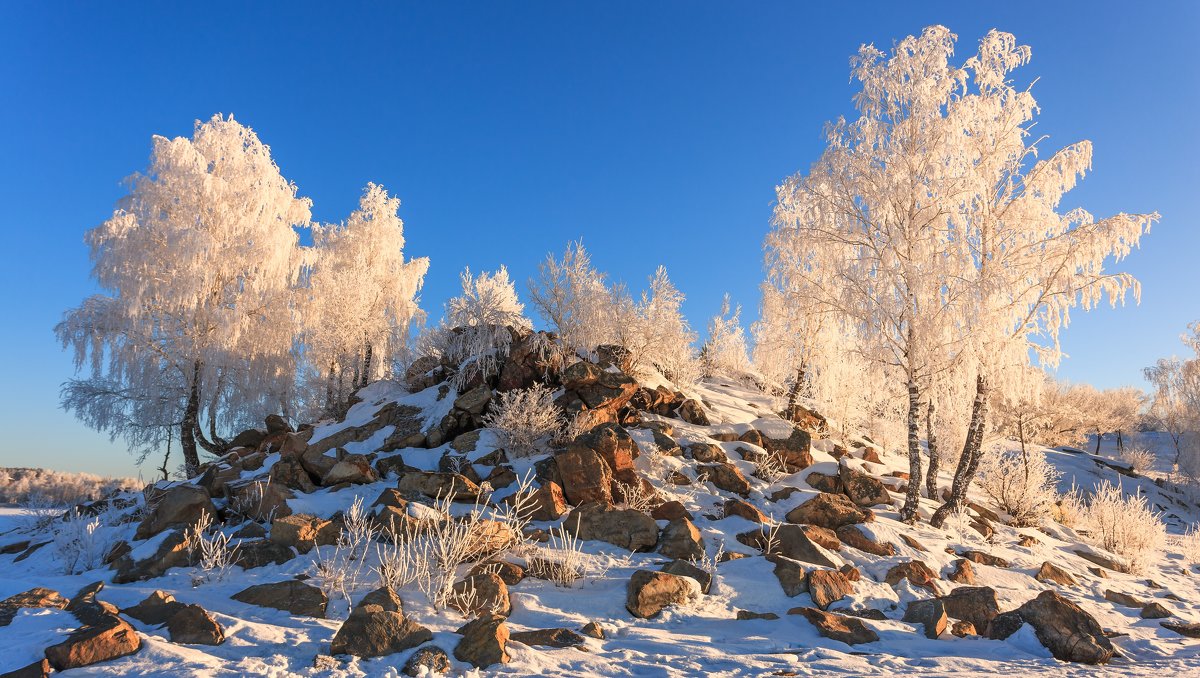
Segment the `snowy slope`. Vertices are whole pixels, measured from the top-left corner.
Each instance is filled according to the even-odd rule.
[[[814,605],[806,592],[790,599],[783,594],[770,563],[734,537],[759,526],[739,517],[722,517],[719,508],[730,495],[707,484],[675,486],[651,479],[665,498],[683,502],[713,555],[719,547],[748,557],[721,563],[711,593],[650,620],[636,619],[624,607],[627,583],[636,569],[656,569],[668,560],[658,553],[634,553],[597,541],[585,542],[590,574],[569,589],[529,577],[511,588],[513,610],[508,622],[511,631],[601,624],[606,636],[569,649],[534,648],[510,641],[511,663],[480,670],[454,659],[455,671],[464,675],[630,676],[869,675],[963,676],[1002,673],[1045,676],[1200,674],[1200,641],[1187,639],[1104,599],[1108,589],[1167,604],[1181,621],[1200,621],[1200,579],[1172,548],[1140,576],[1109,571],[1097,578],[1073,550],[1089,548],[1073,530],[1053,523],[1044,531],[996,524],[991,540],[959,523],[944,530],[900,523],[896,510],[875,506],[876,520],[862,527],[878,541],[896,545],[895,556],[881,557],[845,547],[836,555],[863,572],[853,595],[834,606],[884,611],[887,621],[865,621],[881,640],[851,647],[822,637],[803,617],[785,614],[793,607]],[[63,575],[60,556],[52,543],[17,563],[14,555],[0,555],[0,599],[43,585],[68,596],[96,579],[109,582],[99,598],[125,609],[157,590],[170,591],[180,602],[201,604],[223,626],[227,640],[217,647],[172,644],[164,631],[131,620],[145,643],[135,655],[68,672],[72,675],[337,676],[396,676],[412,651],[374,659],[338,657],[333,668],[314,666],[350,610],[347,600],[333,598],[326,619],[313,619],[233,601],[229,596],[249,586],[311,573],[323,548],[285,563],[244,571],[236,566],[224,580],[193,585],[195,568],[174,568],[160,578],[130,584],[112,585],[113,572],[105,567],[74,575]],[[1009,561],[1009,568],[975,565],[977,585],[995,588],[1002,611],[1014,608],[1052,587],[1093,614],[1103,627],[1122,634],[1112,639],[1120,654],[1105,669],[1057,662],[1026,626],[1006,641],[944,636],[930,640],[916,626],[899,621],[908,602],[931,595],[904,582],[894,587],[881,582],[891,566],[909,559],[921,560],[944,578],[936,583],[943,594],[956,586],[943,577],[959,552],[974,548]],[[671,420],[676,441],[717,443],[754,485],[749,501],[776,520],[816,493],[803,479],[811,472],[837,473],[830,440],[814,445],[814,466],[769,484],[752,477],[753,465],[739,458],[745,443],[716,442],[714,434],[783,425],[765,396],[738,384],[708,382],[697,389],[715,421],[711,427]],[[1063,474],[1061,486],[1089,488],[1102,479],[1119,481],[1128,492],[1143,491],[1162,511],[1174,535],[1199,519],[1195,505],[1148,479],[1123,476],[1089,454],[1049,450],[1049,460]],[[0,653],[0,673],[26,665],[77,625],[66,611],[37,609],[19,611],[10,627],[0,627],[0,646],[17,649]],[[396,480],[387,478],[376,483],[298,495],[288,503],[295,512],[325,516],[348,509],[358,496],[368,505]],[[417,590],[401,590],[406,615],[434,631],[434,642],[451,653],[465,618],[455,611],[436,611]],[[398,400],[425,410],[431,422],[445,414],[442,402],[376,387],[344,422],[321,425],[313,440],[368,421],[385,401]],[[47,533],[23,531],[13,510],[0,514],[0,546],[20,540],[42,541]],[[1038,582],[1032,575],[1048,560],[1074,574],[1081,586],[1068,588]],[[434,470],[449,444],[431,450],[411,448],[399,451],[410,466]],[[895,451],[883,453],[880,465],[849,462],[879,477],[907,469],[907,459]],[[496,447],[497,438],[485,432],[471,457],[476,460]],[[135,523],[106,528],[108,539],[132,539]],[[737,610],[778,613],[779,619],[736,620]],[[784,486],[799,490],[776,503],[766,497]],[[663,457],[656,462],[684,470],[691,460]],[[631,430],[643,449],[652,438],[648,429]],[[367,576],[352,596],[356,598],[377,586]],[[927,547],[918,552],[899,538],[902,533]],[[922,513],[925,520],[938,505],[923,499]],[[382,439],[359,444],[352,452],[365,453]],[[1038,541],[1028,547],[1016,544],[1023,534]],[[644,472],[653,455],[643,455],[637,463]],[[987,498],[975,491],[971,499],[990,507]],[[533,462],[514,463],[518,475]],[[1100,458],[1117,464],[1107,448]],[[154,540],[138,548],[153,550]]]

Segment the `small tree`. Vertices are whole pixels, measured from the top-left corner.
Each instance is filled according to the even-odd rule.
[[[495,274],[482,273],[477,278],[467,268],[460,276],[463,294],[448,301],[445,322],[422,335],[420,353],[434,355],[455,366],[454,384],[460,391],[478,377],[486,379],[498,373],[503,360],[508,356],[514,333],[525,333],[532,329],[531,323],[523,314],[524,306],[519,300],[506,268],[502,266]]]
[[[430,261],[426,258],[404,260],[403,221],[398,217],[399,199],[388,195],[384,187],[371,183],[365,188],[358,207],[343,224],[318,226],[313,229],[314,241],[303,302],[305,354],[315,378],[325,383],[325,410],[329,415],[343,412],[351,390],[389,375],[395,358],[405,349],[412,324],[422,319],[417,297]]]
[[[74,349],[76,369],[88,368],[90,376],[65,383],[62,393],[63,405],[89,425],[144,451],[158,447],[176,430],[189,471],[199,466],[198,444],[213,453],[224,447],[221,431],[261,420],[266,413],[290,409],[295,374],[291,296],[302,269],[296,227],[309,223],[310,201],[296,196],[296,187],[285,179],[256,133],[229,117],[216,116],[204,123],[197,121],[192,139],[155,137],[148,170],[127,179],[131,189],[108,220],[87,234],[95,279],[107,293],[89,298],[79,307],[68,311],[55,330],[64,346]]]
[[[751,370],[752,366],[749,356],[745,336],[740,321],[741,306],[732,307],[728,293],[723,300],[721,312],[710,320],[707,338],[700,351],[700,359],[704,375],[711,377],[721,374],[737,376],[745,374]]]

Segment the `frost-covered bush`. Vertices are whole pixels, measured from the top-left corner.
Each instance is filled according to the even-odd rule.
[[[76,574],[88,571],[101,566],[103,558],[111,545],[112,539],[100,516],[88,516],[73,508],[54,529],[53,538],[54,549],[62,565],[65,574]]]
[[[190,556],[202,573],[193,584],[203,581],[221,581],[230,567],[235,563],[238,547],[230,547],[230,537],[213,526],[211,513],[204,511],[199,520],[187,530],[187,543]]]
[[[1039,450],[996,450],[982,457],[978,470],[979,486],[1000,508],[1012,516],[1016,526],[1031,526],[1039,524],[1050,516],[1058,498],[1055,490],[1059,474],[1047,461],[1044,453]]]
[[[701,349],[700,359],[704,376],[713,376],[719,374],[738,376],[748,372],[751,366],[745,335],[740,323],[740,306],[731,309],[730,299],[727,294],[723,301],[721,313],[710,320],[708,338]]]
[[[1195,525],[1191,525],[1178,540],[1180,550],[1185,562],[1189,565],[1195,565],[1200,564],[1200,526]]]
[[[1155,460],[1154,454],[1148,448],[1128,446],[1121,453],[1121,459],[1134,471],[1140,474],[1144,474],[1153,468]]]
[[[422,333],[418,346],[418,353],[437,357],[454,367],[454,385],[461,390],[479,377],[486,379],[498,373],[503,361],[509,354],[514,331],[527,332],[532,328],[530,321],[523,315],[524,306],[519,300],[506,268],[502,266],[496,273],[474,276],[468,268],[461,274],[462,294],[448,301],[445,322]]]
[[[518,389],[502,393],[484,418],[484,424],[498,431],[509,454],[519,457],[527,456],[537,452],[537,442],[563,428],[564,420],[561,409],[554,404],[553,392],[541,383],[526,389]]]
[[[1166,542],[1165,527],[1158,514],[1151,509],[1146,497],[1140,493],[1128,495],[1118,486],[1104,480],[1088,499],[1080,523],[1090,542],[1124,558],[1130,572],[1139,572],[1160,552]]]

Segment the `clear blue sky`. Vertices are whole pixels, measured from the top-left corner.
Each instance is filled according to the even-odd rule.
[[[728,290],[753,318],[761,276],[761,249],[777,181],[810,165],[820,152],[822,123],[851,110],[848,59],[863,42],[885,46],[930,24],[942,23],[959,35],[962,55],[991,27],[1007,30],[1034,50],[1021,79],[1041,78],[1034,91],[1043,109],[1037,131],[1051,135],[1050,148],[1087,137],[1095,142],[1095,171],[1069,199],[1097,213],[1159,210],[1164,218],[1125,266],[1145,284],[1142,306],[1076,316],[1064,340],[1070,356],[1059,374],[1102,386],[1141,385],[1139,368],[1180,349],[1177,338],[1187,322],[1200,318],[1198,118],[1200,107],[1200,3],[972,3],[828,3],[596,2],[373,3],[346,10],[305,3],[4,3],[0,8],[0,224],[3,228],[0,424],[0,466],[37,466],[115,474],[134,474],[132,457],[58,409],[58,385],[72,374],[70,357],[59,350],[50,331],[62,312],[93,291],[83,233],[109,216],[125,176],[146,166],[152,134],[188,135],[195,119],[231,111],[269,143],[284,174],[315,202],[315,218],[336,221],[352,210],[366,181],[378,181],[401,197],[409,254],[432,257],[422,304],[437,318],[464,265],[487,270],[506,263],[518,281],[527,280],[545,254],[581,236],[601,268],[637,287],[661,263],[689,298],[684,310],[700,328]]]

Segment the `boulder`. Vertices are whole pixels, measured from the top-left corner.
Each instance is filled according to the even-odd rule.
[[[1140,613],[1140,617],[1144,619],[1158,619],[1167,618],[1173,616],[1172,610],[1161,603],[1156,601],[1152,601],[1144,606]]]
[[[331,486],[347,482],[353,484],[367,484],[379,480],[377,473],[372,467],[369,459],[363,455],[351,454],[338,461],[322,478],[322,486]]]
[[[115,614],[106,614],[72,632],[66,640],[45,649],[45,656],[51,666],[57,671],[64,671],[108,661],[135,653],[140,649],[141,641],[136,631],[130,625]]]
[[[948,621],[947,614],[943,603],[937,599],[930,599],[910,602],[908,606],[902,620],[907,623],[922,624],[926,638],[936,639],[945,631]]]
[[[955,589],[945,596],[940,597],[948,615],[953,618],[971,622],[975,628],[983,633],[987,633],[990,623],[999,613],[998,603],[995,591],[989,587],[976,587],[962,586]]]
[[[590,621],[580,628],[580,633],[586,636],[598,639],[605,639],[605,634],[600,624],[594,621]]]
[[[959,620],[952,623],[950,629],[953,636],[960,637],[965,637],[977,635],[976,629],[971,622]]]
[[[838,527],[835,533],[841,542],[851,547],[870,554],[882,557],[894,556],[896,552],[895,546],[890,543],[880,543],[868,536],[859,526],[851,524]]]
[[[600,540],[633,551],[645,551],[653,549],[658,540],[658,528],[654,519],[643,513],[630,509],[620,509],[595,502],[576,507],[565,519],[563,524],[567,532],[582,540]]]
[[[776,554],[766,555],[767,560],[774,565],[774,573],[786,596],[793,597],[809,591],[807,573],[802,564],[789,558]]]
[[[529,495],[529,519],[535,521],[552,521],[556,520],[568,511],[563,490],[559,484],[553,481],[546,481]]]
[[[461,410],[473,415],[481,415],[487,407],[492,398],[492,393],[490,388],[485,385],[481,385],[469,390],[456,398],[454,402],[455,409]]]
[[[531,646],[542,646],[558,648],[574,647],[584,645],[586,641],[585,637],[576,631],[564,628],[554,628],[550,629],[541,629],[514,633],[510,633],[510,640]]]
[[[364,658],[386,656],[415,647],[432,639],[432,631],[405,617],[400,600],[392,589],[385,587],[369,593],[355,605],[347,619],[338,630],[331,643],[330,652],[335,655],[351,655]]]
[[[270,541],[281,546],[294,548],[302,554],[309,552],[322,541],[321,532],[327,530],[332,521],[320,519],[308,514],[294,514],[274,519],[272,523],[270,533]]]
[[[499,663],[507,663],[511,660],[506,648],[510,635],[503,616],[491,614],[478,617],[456,631],[463,636],[454,650],[455,657],[461,661],[466,662],[477,668],[484,668]]]
[[[704,540],[700,532],[692,522],[686,518],[679,518],[669,522],[662,532],[659,542],[658,552],[666,556],[674,559],[685,560],[699,560],[706,555]]]
[[[596,451],[582,446],[557,453],[554,459],[561,478],[563,491],[568,501],[577,505],[595,502],[611,504],[613,497],[612,492],[613,478],[611,469]]]
[[[1032,626],[1039,641],[1059,660],[1091,664],[1105,664],[1114,656],[1115,650],[1096,620],[1077,605],[1054,591],[1047,590],[1014,611],[1020,620]],[[1021,625],[998,624],[995,632],[989,631],[989,637],[1003,639]]]
[[[822,492],[789,511],[786,515],[787,522],[811,524],[833,530],[843,526],[874,521],[874,513],[857,505],[844,495]]]
[[[806,524],[800,526],[804,534],[812,541],[823,548],[833,551],[840,551],[843,545],[836,532],[819,526]]]
[[[978,564],[1001,568],[1008,568],[1009,564],[1006,559],[980,551],[974,550],[969,550],[958,553],[965,560]]]
[[[1161,626],[1180,635],[1190,638],[1200,639],[1200,622],[1185,623],[1181,622],[1160,622]]]
[[[931,591],[937,591],[934,583],[938,578],[937,574],[922,561],[911,560],[896,565],[889,569],[885,577],[885,583],[894,586],[902,580],[907,580],[914,586],[927,589]]]
[[[709,594],[713,579],[713,575],[708,571],[697,566],[692,561],[676,559],[660,567],[660,571],[670,574],[689,577],[695,580],[699,586],[701,594]]]
[[[828,612],[813,608],[792,608],[787,614],[798,614],[804,616],[817,630],[821,636],[851,645],[873,642],[880,640],[875,631],[866,626],[861,619]]]
[[[705,463],[727,463],[729,460],[723,449],[718,445],[711,443],[701,442],[699,443],[691,443],[685,448],[687,456],[698,462]]]
[[[271,564],[282,564],[291,560],[297,556],[291,547],[273,542],[267,539],[257,539],[238,542],[234,556],[234,562],[245,569],[253,569]]]
[[[397,489],[402,493],[415,493],[436,499],[450,497],[455,501],[474,501],[479,495],[480,489],[478,485],[460,473],[442,472],[410,471],[402,474],[397,484]]]
[[[1104,595],[1105,599],[1109,601],[1125,607],[1138,608],[1144,607],[1145,603],[1132,595],[1111,590],[1105,590]]]
[[[475,564],[468,572],[467,577],[485,574],[496,574],[506,586],[514,586],[520,583],[526,576],[524,567],[511,562],[496,560],[489,560]]]
[[[810,539],[801,525],[782,524],[774,534],[775,542],[771,550],[794,560],[825,567],[836,568],[841,564],[836,562],[821,548]]]
[[[169,488],[158,498],[151,511],[139,525],[135,534],[135,539],[145,539],[158,534],[168,527],[175,526],[189,526],[197,523],[206,512],[215,519],[216,511],[209,494],[203,487],[185,484],[180,484]]]
[[[221,645],[225,638],[222,627],[208,612],[198,605],[181,603],[175,600],[173,596],[163,591],[156,591],[140,603],[130,608],[125,609],[121,612],[151,626],[159,626],[166,625],[172,642],[186,644]]]
[[[823,493],[838,494],[842,494],[842,487],[839,475],[826,474],[816,471],[812,471],[805,478],[805,482],[811,487]]]
[[[737,610],[735,618],[740,621],[749,620],[776,620],[780,617],[778,614],[771,612],[760,613],[747,610]]]
[[[190,565],[192,556],[189,550],[189,542],[184,530],[175,530],[161,541],[153,554],[146,558],[134,561],[132,551],[114,559],[111,566],[116,572],[112,583],[121,584],[148,579],[160,576],[172,567]]]
[[[226,486],[226,491],[229,498],[229,506],[233,514],[258,521],[270,521],[275,518],[291,515],[292,510],[287,503],[295,494],[285,485],[272,477],[265,481],[255,479],[231,483]],[[281,461],[272,470],[272,474],[279,465],[287,466],[289,462]],[[300,474],[307,479],[307,473],[295,466]]]
[[[839,476],[844,493],[857,505],[863,507],[868,507],[880,504],[891,504],[891,498],[886,486],[880,480],[860,471],[852,469],[844,463],[839,466]]]
[[[434,645],[428,645],[418,648],[408,659],[403,669],[403,673],[414,678],[424,675],[449,673],[452,667],[449,657],[443,649]]]
[[[727,499],[723,507],[723,512],[725,517],[736,516],[757,523],[762,524],[768,522],[768,517],[754,505],[741,499]]]
[[[948,580],[956,583],[968,585],[975,585],[975,580],[974,569],[970,561],[963,559],[958,559],[951,563],[951,569],[947,577]]]
[[[294,579],[252,586],[233,595],[231,599],[253,605],[286,611],[294,615],[324,618],[328,601],[327,596],[321,589]]]
[[[808,573],[807,586],[814,603],[822,610],[826,609],[833,603],[853,593],[854,589],[853,585],[843,572],[833,570],[814,570]]]
[[[268,470],[268,477],[272,486],[278,486],[306,493],[314,492],[316,488],[309,473],[298,458],[281,458]]]
[[[467,616],[474,616],[484,613],[497,614],[506,618],[511,612],[512,608],[507,586],[498,574],[490,572],[483,572],[468,577],[454,584],[449,604]]]
[[[787,470],[793,473],[813,465],[813,459],[811,449],[811,443],[812,437],[810,433],[799,428],[788,426],[790,430],[786,438],[775,438],[770,434],[778,431],[765,431],[761,432],[762,447],[770,454],[775,454],[781,457]]]
[[[694,399],[689,398],[682,401],[677,408],[676,413],[679,418],[691,424],[702,426],[709,426],[710,422],[701,403]]]
[[[25,592],[14,595],[0,602],[0,627],[7,627],[20,609],[31,608],[65,609],[69,601],[57,592],[46,588],[36,587]]]
[[[695,583],[692,579],[663,572],[656,572],[645,570],[638,570],[631,577],[627,590],[626,609],[637,618],[653,618],[669,605],[685,604],[695,592]]]
[[[1065,570],[1047,561],[1042,564],[1035,576],[1038,581],[1053,583],[1063,586],[1077,586],[1078,582],[1072,575]]]
[[[683,519],[691,520],[692,516],[683,504],[677,500],[671,500],[660,504],[652,509],[650,513],[651,517],[657,520],[662,520],[671,521]]]
[[[748,481],[737,467],[728,463],[702,465],[697,468],[698,478],[701,482],[708,481],[718,488],[745,497],[749,495],[751,487]]]

